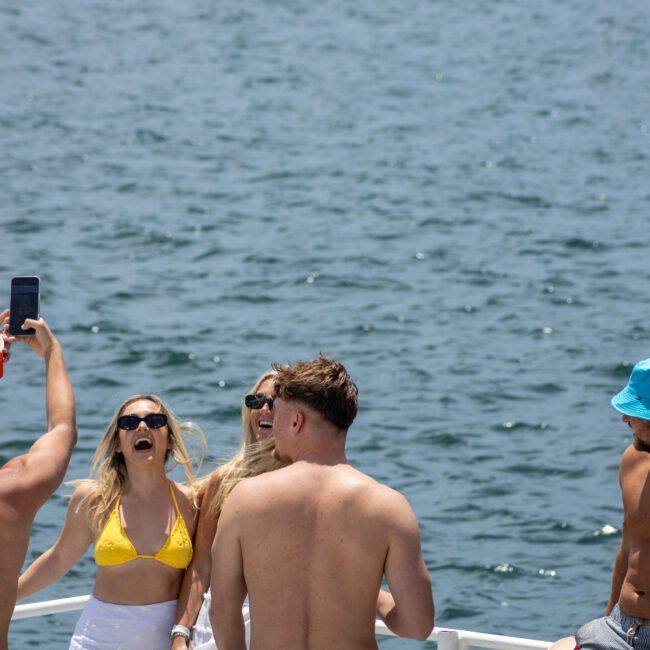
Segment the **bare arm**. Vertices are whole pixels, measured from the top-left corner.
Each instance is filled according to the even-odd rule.
[[[85,507],[80,506],[80,502],[87,493],[88,484],[77,487],[71,499],[62,531],[53,546],[36,559],[19,578],[17,599],[22,599],[41,590],[57,581],[67,573],[71,568],[77,564],[92,541],[92,533],[88,521],[87,511]]]
[[[224,505],[212,550],[211,595],[210,618],[215,640],[219,650],[246,650],[244,621],[242,613],[242,607],[247,591],[243,570],[243,561],[236,520],[239,503],[237,488],[235,488]]]
[[[46,407],[48,431],[35,442],[28,453],[11,460],[1,469],[13,472],[12,482],[14,498],[21,499],[26,510],[35,510],[46,500],[62,481],[77,437],[75,418],[75,403],[73,390],[65,366],[61,346],[42,319],[35,321],[27,318],[23,328],[34,327],[35,335],[21,340],[25,343],[36,353],[44,358],[46,370]]]
[[[387,508],[387,512],[393,527],[389,541],[389,546],[385,563],[385,575],[391,593],[381,590],[377,602],[377,613],[391,631],[400,636],[424,640],[431,634],[434,622],[434,606],[429,575],[422,556],[418,525],[414,515],[406,500],[400,495],[396,495]]]
[[[191,629],[195,622],[202,604],[204,594],[209,586],[212,561],[211,551],[217,528],[219,516],[210,512],[210,505],[216,494],[221,480],[221,471],[215,470],[209,480],[209,484],[202,499],[194,544],[194,551],[192,561],[188,567],[181,586],[176,613],[176,623]],[[177,636],[172,640],[171,650],[183,650],[188,647],[185,638],[181,636]]]
[[[623,531],[623,539],[616,555],[611,584],[611,591],[609,601],[603,615],[608,616],[618,602],[620,596],[620,592],[628,569],[628,551],[625,546],[625,542],[624,538],[625,534]]]
[[[628,542],[629,535],[626,529],[625,516],[624,514],[621,543],[617,552],[612,575],[610,597],[605,610],[605,616],[609,615],[620,598],[620,593],[627,574],[629,553]],[[623,479],[625,474],[633,472],[636,456],[632,451],[630,447],[624,452],[619,469],[619,481],[622,493],[624,498],[624,492]],[[623,499],[624,503],[625,509],[625,499]]]

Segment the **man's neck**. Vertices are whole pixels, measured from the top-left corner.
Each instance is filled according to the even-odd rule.
[[[298,451],[293,459],[293,462],[304,462],[313,463],[326,466],[333,466],[343,464],[347,464],[347,460],[345,452],[345,446],[341,448],[332,449],[312,448],[306,448]]]

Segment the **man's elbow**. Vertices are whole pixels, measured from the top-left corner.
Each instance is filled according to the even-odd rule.
[[[403,616],[394,611],[384,620],[391,631],[398,636],[421,641],[427,640],[430,636],[434,628],[434,619],[433,612],[416,614],[412,612],[409,616]]]
[[[412,620],[409,625],[409,630],[407,636],[419,641],[424,641],[429,638],[434,628],[434,610],[432,606],[430,611],[421,614],[417,620]]]
[[[426,641],[430,636],[434,628],[434,622],[432,617],[429,621],[422,622],[414,632],[411,638],[420,641]]]
[[[39,451],[45,449],[52,455],[69,455],[77,444],[78,436],[76,424],[74,417],[70,420],[66,419],[57,423],[48,422],[48,431],[33,444],[32,451]]]
[[[76,446],[78,438],[78,433],[76,423],[74,421],[59,425],[60,432],[61,430],[60,436],[69,441],[70,447],[72,448]]]

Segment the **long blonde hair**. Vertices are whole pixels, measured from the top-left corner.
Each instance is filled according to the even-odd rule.
[[[93,480],[88,481],[90,488],[82,503],[86,501],[92,529],[99,530],[116,500],[123,491],[127,481],[127,467],[122,453],[117,451],[119,436],[118,419],[128,405],[140,400],[148,400],[157,405],[160,412],[167,415],[170,447],[167,451],[165,461],[173,460],[173,465],[166,470],[169,471],[177,465],[182,465],[189,486],[193,487],[195,482],[193,467],[193,460],[188,451],[185,440],[186,433],[194,437],[200,446],[198,465],[202,462],[205,446],[205,436],[199,426],[191,422],[180,422],[168,406],[156,395],[149,394],[132,396],[123,402],[115,412],[95,452],[92,463]]]
[[[286,466],[286,463],[277,459],[274,454],[275,450],[275,440],[273,434],[261,441],[257,441],[251,423],[251,410],[244,405],[241,412],[243,435],[241,444],[236,454],[219,469],[221,476],[218,488],[214,497],[209,505],[209,512],[213,514],[219,514],[227,497],[235,486],[243,479],[253,477]],[[249,392],[255,394],[266,380],[275,378],[276,373],[273,369],[261,375]]]

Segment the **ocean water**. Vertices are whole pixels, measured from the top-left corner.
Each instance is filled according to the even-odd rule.
[[[617,465],[630,435],[608,403],[638,359],[650,356],[649,173],[650,4],[641,0],[591,1],[326,0],[313,4],[284,0],[155,2],[6,1],[0,7],[0,282],[8,303],[10,276],[35,273],[42,278],[42,312],[62,342],[77,395],[80,438],[67,478],[85,477],[94,448],[116,405],[134,392],[157,392],[181,417],[199,422],[209,436],[208,470],[237,446],[240,402],[249,385],[272,362],[309,358],[321,351],[344,362],[360,388],[360,413],[349,434],[348,457],[358,467],[406,494],[418,517],[441,626],[550,640],[570,634],[605,607],[622,519]],[[18,345],[0,386],[0,458],[24,452],[44,426],[42,365]],[[10,647],[66,648],[77,613],[14,623]],[[71,489],[62,486],[36,517],[28,562],[54,543]],[[89,554],[65,578],[31,600],[89,593],[94,565]],[[401,639],[382,639],[382,650],[435,646]]]

